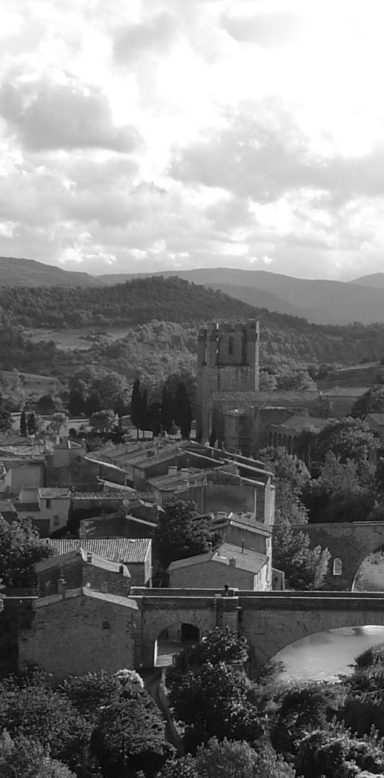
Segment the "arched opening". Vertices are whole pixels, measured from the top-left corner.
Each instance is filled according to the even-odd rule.
[[[275,654],[272,662],[281,663],[281,668],[278,673],[278,679],[283,682],[318,680],[337,680],[339,675],[350,675],[353,670],[353,664],[357,656],[367,649],[377,644],[384,642],[384,626],[373,625],[341,627],[311,634],[290,644]]]
[[[361,563],[355,575],[352,586],[352,591],[362,592],[365,591],[384,591],[384,547],[379,548],[366,556]]]
[[[157,637],[155,644],[155,652],[154,665],[160,667],[172,665],[173,659],[181,650],[187,646],[191,646],[199,642],[200,638],[200,631],[198,627],[188,622],[175,622],[162,630]]]
[[[341,576],[343,572],[343,563],[341,558],[337,557],[336,556],[333,560],[333,576]]]

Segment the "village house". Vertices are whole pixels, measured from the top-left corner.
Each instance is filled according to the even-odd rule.
[[[115,595],[128,596],[130,591],[131,577],[127,566],[120,562],[112,562],[79,546],[71,551],[45,559],[35,565],[38,581],[38,596],[43,597],[60,592],[85,587],[102,592],[108,592]]]
[[[48,537],[45,542],[53,548],[58,557],[81,548],[86,552],[95,555],[111,562],[126,565],[129,571],[132,586],[151,586],[152,576],[152,542],[150,538],[138,538],[134,539],[113,537],[115,538],[101,538],[97,539],[91,538],[82,539],[66,538],[57,539]]]
[[[30,520],[38,530],[41,538],[49,537],[52,533],[64,528],[67,524],[71,502],[71,491],[67,488],[50,488],[41,487],[37,488],[21,488],[18,498],[14,503],[18,518]]]
[[[225,587],[259,591],[266,591],[272,589],[271,560],[264,554],[243,547],[223,542],[216,550],[212,549],[204,553],[189,558],[176,560],[168,566],[169,588],[179,588],[192,589],[196,587],[221,589]]]

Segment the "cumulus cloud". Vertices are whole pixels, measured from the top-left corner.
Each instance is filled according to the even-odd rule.
[[[0,89],[0,114],[19,139],[23,147],[32,151],[83,148],[103,148],[123,152],[132,152],[139,145],[139,135],[136,129],[130,126],[119,127],[114,124],[109,104],[105,94],[97,87],[83,84],[74,78],[67,78],[60,82],[44,77],[35,80],[27,79],[24,73],[3,80]]]
[[[286,109],[272,104],[260,103],[243,109],[228,117],[226,125],[222,130],[213,132],[195,142],[175,150],[171,168],[172,175],[184,182],[222,188],[237,195],[250,198],[261,203],[273,202],[283,195],[293,190],[308,189],[316,190],[331,203],[341,204],[351,198],[365,195],[376,196],[384,194],[384,144],[379,143],[365,156],[346,156],[334,153],[320,153],[312,148],[311,140],[300,128]]]
[[[299,17],[289,12],[271,13],[265,12],[255,14],[238,16],[230,14],[223,15],[222,20],[222,25],[233,39],[239,42],[255,43],[266,48],[284,46],[293,42],[298,33],[302,32],[303,26],[303,20]]]
[[[145,53],[158,54],[169,50],[175,40],[177,30],[174,18],[165,11],[156,15],[152,18],[142,23],[133,24],[118,32],[114,45],[114,54],[118,63],[127,63],[131,62]]]

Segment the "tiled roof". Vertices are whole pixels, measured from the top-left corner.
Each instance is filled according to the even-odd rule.
[[[369,390],[370,386],[362,387],[343,387],[335,386],[335,387],[322,391],[322,395],[325,397],[329,396],[342,397],[359,397],[364,394]]]
[[[8,500],[0,500],[0,513],[5,512],[15,512],[15,508],[12,502]]]
[[[67,562],[77,558],[81,558],[83,562],[89,565],[121,574],[125,577],[131,577],[128,568],[125,564],[111,561],[85,550],[83,547],[79,547],[79,548],[64,555],[60,555],[60,560],[57,555],[52,556],[37,563],[35,566],[37,572],[53,568],[59,565],[63,565]]]
[[[235,567],[255,574],[262,568],[266,561],[267,557],[257,552],[247,549],[242,550],[239,546],[224,543],[215,551],[210,551],[199,555],[184,559],[177,560],[171,563],[168,569],[171,571],[175,569],[192,566],[209,561],[230,565],[230,559],[234,559],[236,563]]]
[[[93,500],[97,501],[119,499],[129,499],[129,495],[126,491],[114,489],[106,492],[106,490],[98,492],[73,492],[71,496],[75,500]]]
[[[51,488],[39,488],[38,491],[39,496],[44,499],[61,499],[65,498],[67,499],[71,496],[71,492],[69,488],[64,488],[55,487]]]
[[[34,602],[34,608],[38,609],[59,602],[64,602],[65,600],[83,596],[107,602],[111,604],[115,604],[127,608],[134,610],[138,610],[138,606],[135,600],[129,597],[125,597],[108,593],[101,592],[84,587],[65,591],[65,597],[61,594],[52,594],[45,597],[39,598]]]
[[[372,419],[374,421],[380,426],[384,425],[384,413],[370,413],[366,415],[366,420]]]
[[[66,538],[58,539],[49,538],[45,539],[46,544],[52,546],[59,555],[64,554],[81,547],[85,550],[111,561],[116,562],[122,561],[127,564],[138,563],[143,563],[151,545],[151,540],[147,538],[131,539],[121,538],[97,539],[70,539]]]
[[[296,414],[284,421],[280,423],[271,425],[271,429],[290,429],[296,431],[307,430],[311,428],[321,430],[329,423],[329,419],[321,417],[314,417]]]

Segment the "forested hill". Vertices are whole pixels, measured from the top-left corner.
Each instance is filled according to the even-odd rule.
[[[0,316],[11,325],[40,328],[75,328],[93,326],[100,327],[143,324],[154,319],[177,322],[191,322],[215,319],[240,319],[253,318],[258,314],[255,308],[216,291],[176,278],[150,277],[137,279],[111,287],[101,288],[73,288],[53,287],[31,288],[21,287],[0,289]]]

